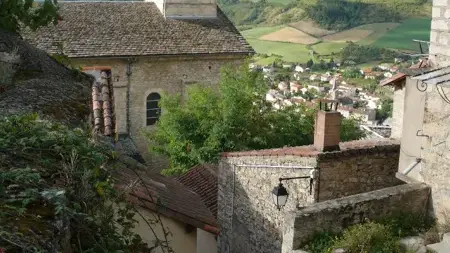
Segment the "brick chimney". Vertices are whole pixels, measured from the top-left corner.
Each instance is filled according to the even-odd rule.
[[[450,65],[450,2],[447,0],[433,0],[432,15],[431,29],[430,40],[430,46],[429,50],[430,58],[432,65],[438,67],[442,67]]]
[[[335,151],[339,150],[340,137],[341,117],[342,119],[341,113],[337,111],[338,102],[335,100],[321,100],[320,103],[319,110],[317,113],[315,121],[314,146],[319,151]]]

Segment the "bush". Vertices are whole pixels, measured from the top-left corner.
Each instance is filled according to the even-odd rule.
[[[420,233],[424,233],[434,226],[435,220],[427,216],[400,212],[396,214],[378,220],[378,223],[388,226],[392,234],[396,236],[401,237],[414,236]]]
[[[387,226],[380,224],[369,222],[370,223],[360,224],[351,227],[345,231],[341,238],[335,241],[330,249],[337,249],[341,248],[345,249],[347,253],[359,253],[363,252],[368,253],[393,253],[402,252],[400,245],[396,236],[392,234],[391,229]]]
[[[321,232],[314,235],[313,235],[312,239],[309,244],[308,244],[303,248],[307,251],[311,253],[320,253],[327,252],[327,251],[333,244],[333,240],[335,236],[333,234],[326,232]]]

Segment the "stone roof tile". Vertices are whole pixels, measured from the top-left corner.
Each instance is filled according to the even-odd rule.
[[[153,2],[64,2],[59,4],[62,18],[57,25],[51,25],[41,28],[35,32],[27,30],[22,34],[25,39],[37,47],[50,53],[60,53],[61,46],[64,53],[72,58],[93,57],[143,56],[158,55],[203,54],[254,54],[253,50],[243,37],[220,9],[216,19],[189,19],[177,20],[165,18]]]

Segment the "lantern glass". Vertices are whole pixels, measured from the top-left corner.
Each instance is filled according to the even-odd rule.
[[[286,204],[288,197],[288,193],[285,187],[280,183],[278,186],[273,189],[272,194],[273,199],[274,203],[279,210],[286,205]]]

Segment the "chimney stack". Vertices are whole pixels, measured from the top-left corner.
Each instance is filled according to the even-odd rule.
[[[337,111],[338,103],[336,100],[321,100],[319,104],[319,110],[317,113],[315,121],[314,146],[319,151],[335,151],[340,150],[339,146],[340,140],[341,114]]]
[[[143,0],[149,2],[154,2],[165,18],[170,19],[213,19],[217,18],[217,5],[216,0]]]

